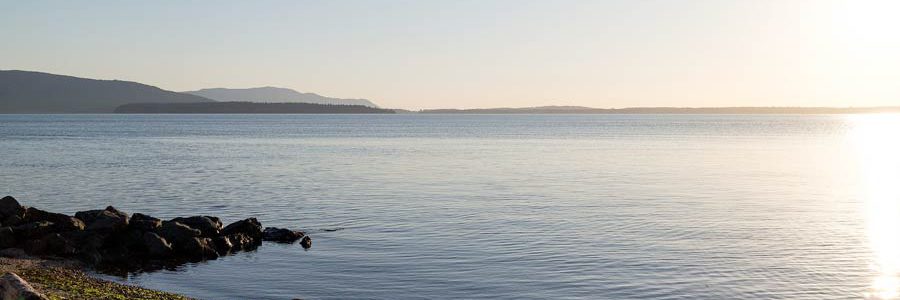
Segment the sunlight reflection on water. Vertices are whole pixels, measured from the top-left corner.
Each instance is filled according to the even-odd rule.
[[[850,134],[853,143],[856,147],[865,189],[867,220],[867,233],[873,253],[873,262],[871,267],[879,274],[873,281],[870,292],[865,295],[868,299],[897,299],[900,294],[900,246],[900,237],[897,230],[900,226],[900,165],[900,115],[887,114],[883,115],[862,115],[850,117],[854,126]]]
[[[198,214],[217,215],[226,223],[253,215],[266,225],[310,230],[315,244],[311,249],[268,244],[258,250],[167,271],[137,274],[117,280],[205,299],[670,299],[888,299],[900,291],[898,225],[898,145],[893,139],[898,130],[897,116],[697,115],[400,115],[0,115],[0,190],[38,208],[69,213],[110,206],[163,218]]]

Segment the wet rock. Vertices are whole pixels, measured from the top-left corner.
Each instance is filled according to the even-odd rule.
[[[224,236],[219,236],[212,238],[215,248],[219,255],[223,256],[231,253],[234,246],[230,240],[230,239]]]
[[[109,206],[103,210],[94,210],[78,212],[74,216],[83,221],[86,225],[85,230],[106,231],[117,231],[123,229],[128,225],[129,218],[127,214],[118,210],[111,206]]]
[[[144,249],[143,245],[144,241],[143,237],[145,232],[138,229],[131,228],[118,232],[107,238],[106,244],[112,243],[118,246],[123,246],[129,249],[135,249],[140,250]]]
[[[12,226],[21,225],[23,222],[23,218],[17,215],[12,215],[14,216],[10,216],[3,220],[2,224],[5,226]]]
[[[10,196],[4,196],[0,201],[0,219],[6,219],[11,216],[23,217],[26,209],[24,206],[20,205],[18,201],[14,198]]]
[[[201,236],[201,231],[190,227],[184,224],[178,222],[168,221],[164,222],[158,230],[158,234],[167,240],[171,242],[176,244],[187,241],[193,238]]]
[[[170,220],[172,221],[181,223],[186,225],[192,228],[197,229],[201,231],[202,236],[207,237],[214,237],[219,235],[221,230],[223,229],[221,221],[217,217],[203,216],[191,216],[193,217],[181,218],[177,218]]]
[[[12,228],[13,232],[17,238],[23,240],[34,239],[39,238],[45,235],[54,231],[54,224],[50,222],[44,221],[36,222],[27,223],[13,227]]]
[[[188,240],[177,243],[176,248],[177,253],[187,258],[191,261],[213,260],[219,258],[218,252],[213,247],[213,241],[209,238],[200,238],[196,237]]]
[[[74,217],[23,206],[11,197],[4,197],[0,202],[0,253],[11,252],[68,257],[76,256],[84,262],[100,269],[125,272],[172,266],[187,262],[214,259],[238,251],[255,250],[263,241],[292,242],[299,240],[304,249],[312,245],[309,237],[302,232],[279,228],[263,228],[257,219],[251,218],[235,222],[224,227],[220,219],[212,216],[195,216],[164,221],[147,215],[137,213],[131,216],[110,206],[105,209],[78,212]]]
[[[308,236],[304,236],[301,240],[299,244],[305,249],[307,249],[311,248],[311,238]]]
[[[75,213],[75,217],[81,220],[87,225],[89,225],[95,221],[98,217],[104,210],[89,210],[85,211],[80,211]]]
[[[47,255],[68,256],[74,255],[76,253],[76,249],[72,242],[71,242],[58,233],[51,233],[39,239],[31,240],[27,241],[25,245],[25,251],[31,254]]]
[[[138,213],[134,213],[129,221],[129,227],[137,229],[144,231],[155,231],[160,227],[162,223],[160,219]]]
[[[137,265],[137,262],[128,247],[121,245],[110,245],[112,246],[100,249],[99,253],[101,254],[101,264],[114,269],[120,268],[125,269],[131,268]]]
[[[143,236],[143,244],[147,251],[148,257],[157,259],[162,258],[167,258],[171,256],[173,251],[171,244],[162,237],[152,232],[146,232]]]
[[[240,233],[245,235],[255,240],[261,239],[262,235],[262,227],[256,218],[249,218],[244,220],[238,221],[228,225],[222,230],[222,234],[227,235],[231,235]]]
[[[19,248],[6,248],[8,249],[4,249],[0,250],[0,257],[17,258],[24,258],[28,256],[26,252],[23,249]]]
[[[16,245],[16,238],[14,233],[11,227],[2,227],[0,230],[0,249],[3,249],[13,247]]]
[[[98,249],[91,249],[87,250],[80,250],[78,254],[78,259],[87,264],[95,266],[100,264],[103,260],[102,255]]]
[[[52,222],[55,226],[54,230],[59,231],[67,231],[82,230],[85,228],[85,224],[79,219],[63,214],[49,212],[31,207],[27,207],[23,220],[25,222],[42,222],[40,221]]]
[[[306,235],[300,231],[295,231],[288,229],[272,227],[266,227],[262,235],[262,241],[271,241],[285,243],[292,243],[300,239]]]
[[[44,300],[49,299],[42,294],[38,293],[35,289],[19,276],[13,273],[6,273],[2,276],[0,276],[0,298],[4,299],[27,300]]]
[[[260,244],[260,240],[251,238],[251,237],[243,233],[236,233],[226,236],[225,236],[232,245],[232,251],[248,251],[256,249]]]

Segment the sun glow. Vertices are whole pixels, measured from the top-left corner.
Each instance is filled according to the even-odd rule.
[[[872,268],[879,274],[873,281],[870,292],[865,296],[870,299],[898,299],[900,295],[900,115],[887,114],[883,115],[860,115],[850,117],[853,127],[851,133],[852,141],[856,148],[865,187],[867,222],[867,234],[873,254]]]

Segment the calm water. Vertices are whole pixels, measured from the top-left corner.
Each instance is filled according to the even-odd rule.
[[[307,251],[296,245],[266,244],[257,251],[186,266],[176,271],[136,274],[120,280],[206,299],[448,299],[471,298],[524,299],[614,299],[637,298],[670,299],[855,299],[897,296],[900,252],[900,116],[808,116],[446,115],[64,115],[54,116],[0,115],[0,193],[14,195],[27,205],[70,213],[112,205],[130,212],[141,212],[164,218],[200,214],[218,215],[228,222],[254,215],[265,225],[303,229],[311,233],[314,247]]]

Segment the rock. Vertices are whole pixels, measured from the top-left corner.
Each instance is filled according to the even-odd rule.
[[[0,256],[4,257],[13,258],[23,258],[27,257],[27,254],[23,249],[19,248],[6,248],[8,249],[4,249],[0,250]]]
[[[106,231],[117,231],[125,228],[128,224],[129,218],[127,214],[118,210],[111,206],[109,206],[103,210],[96,210],[84,211],[76,213],[75,217],[83,221],[86,225],[85,230]]]
[[[102,255],[98,249],[90,249],[88,250],[83,250],[79,251],[78,258],[83,262],[89,265],[95,266],[100,264],[103,260]]]
[[[212,247],[213,241],[209,238],[200,238],[196,237],[185,241],[179,242],[176,246],[176,252],[192,261],[213,260],[219,258],[218,252]]]
[[[13,273],[6,273],[2,276],[0,276],[0,294],[3,300],[9,299],[22,300],[46,300],[48,298],[38,292],[30,285],[20,277]]]
[[[214,217],[206,216],[191,216],[193,217],[181,218],[177,218],[170,220],[172,221],[181,223],[186,225],[192,228],[197,229],[201,231],[202,236],[207,237],[213,237],[218,236],[223,227],[221,222],[218,218]]]
[[[27,241],[25,245],[25,251],[31,254],[67,256],[75,255],[76,250],[72,242],[71,242],[58,233],[51,233],[39,239]]]
[[[31,207],[27,207],[23,220],[25,222],[36,222],[45,221],[54,223],[54,230],[59,231],[63,231],[84,230],[85,225],[81,220],[64,214],[54,213],[45,211]]]
[[[167,258],[171,256],[173,251],[171,244],[167,242],[164,238],[152,232],[146,232],[143,236],[143,244],[150,258]]]
[[[300,239],[306,235],[303,232],[290,230],[288,229],[272,227],[266,227],[262,235],[262,241],[271,241],[285,243],[292,243]]]
[[[254,240],[260,240],[262,236],[262,227],[256,218],[249,218],[244,220],[238,221],[228,225],[222,230],[222,234],[227,235],[239,234],[244,234]]]
[[[160,227],[162,223],[160,219],[138,213],[134,213],[129,221],[129,225],[130,227],[144,231],[155,231]]]
[[[219,236],[212,238],[215,248],[219,255],[222,256],[229,254],[232,250],[234,246],[229,238],[225,236]]]
[[[62,236],[72,242],[76,246],[77,257],[82,261],[90,265],[97,265],[101,263],[103,257],[102,256],[101,251],[107,243],[107,240],[112,233],[96,231],[73,231],[61,233]]]
[[[67,231],[77,231],[84,230],[85,224],[80,220],[76,218],[64,215],[60,215],[59,219],[57,221],[53,221],[55,228],[55,230],[64,232]]]
[[[94,222],[97,218],[104,210],[90,210],[86,211],[80,211],[75,213],[75,217],[81,220],[87,225],[89,225]]]
[[[301,239],[300,244],[304,249],[308,249],[311,248],[311,239],[309,236],[305,236]]]
[[[50,222],[44,221],[39,222],[35,222],[27,223],[13,227],[12,226],[12,230],[16,237],[23,240],[32,239],[36,239],[54,231],[54,224]]]
[[[193,238],[201,236],[201,231],[190,227],[178,222],[168,221],[164,222],[158,230],[159,235],[166,239],[166,240],[176,244],[187,241]]]
[[[244,251],[248,251],[256,249],[260,244],[260,240],[254,239],[243,233],[236,233],[226,236],[225,236],[232,245],[232,251],[237,251],[239,250]]]
[[[11,196],[4,196],[0,201],[0,219],[6,219],[11,216],[16,216],[20,217],[24,216],[25,211],[25,207],[19,204],[17,200]]]
[[[12,228],[10,227],[2,227],[0,230],[0,249],[10,248],[16,246],[16,238]]]
[[[106,244],[115,243],[113,244],[123,246],[129,249],[136,249],[139,251],[143,251],[144,240],[143,237],[145,232],[138,229],[130,228],[113,234],[107,238]]]
[[[2,224],[5,226],[12,226],[21,225],[23,221],[22,217],[21,217],[17,215],[12,215],[14,216],[10,216],[3,220]]]
[[[45,242],[39,239],[34,239],[32,240],[28,240],[24,242],[24,249],[28,254],[33,255],[38,255],[45,254],[45,249],[46,251],[47,246]]]

